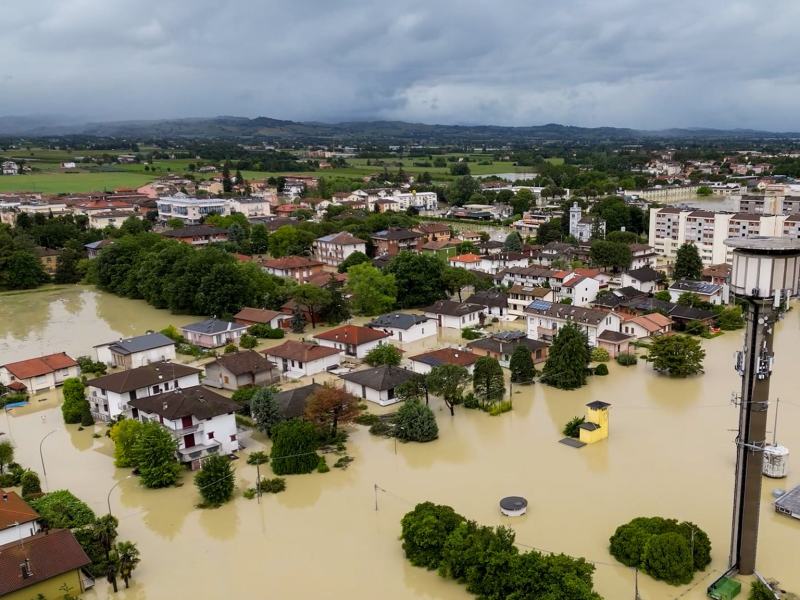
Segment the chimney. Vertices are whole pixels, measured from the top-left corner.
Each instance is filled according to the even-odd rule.
[[[162,410],[166,411],[168,407],[168,404],[165,400],[162,404]]]

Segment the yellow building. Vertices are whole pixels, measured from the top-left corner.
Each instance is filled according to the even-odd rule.
[[[61,598],[67,593],[77,597],[95,582],[81,571],[91,563],[89,559],[71,532],[65,529],[57,529],[40,533],[0,546],[0,596],[5,600],[30,600],[39,596],[47,598]]]
[[[580,425],[579,440],[585,444],[591,444],[607,438],[609,434],[609,430],[608,409],[610,404],[600,401],[594,401],[586,404],[586,410],[585,421]]]

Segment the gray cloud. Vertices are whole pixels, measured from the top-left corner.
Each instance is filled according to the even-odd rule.
[[[498,2],[451,0],[401,0],[393,3],[362,0],[235,0],[5,0],[0,41],[0,114],[79,114],[95,120],[231,114],[305,120],[399,119],[434,123],[481,123],[523,125],[557,122],[588,126],[608,125],[653,128],[677,126],[751,127],[800,131],[800,72],[798,68],[800,4],[793,0],[768,2],[723,0],[652,2],[637,0],[572,1],[502,0]]]

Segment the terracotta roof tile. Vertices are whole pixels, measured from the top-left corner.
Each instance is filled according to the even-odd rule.
[[[77,366],[77,362],[65,353],[58,353],[7,364],[2,366],[18,379],[26,379],[47,374],[70,367]]]
[[[268,357],[274,356],[278,358],[283,358],[303,362],[309,362],[337,354],[342,351],[333,348],[325,347],[320,345],[290,340],[278,346],[263,351],[263,354]]]
[[[372,328],[353,325],[346,325],[344,326],[321,333],[314,336],[317,339],[354,345],[359,345],[380,340],[391,336],[390,334]]]

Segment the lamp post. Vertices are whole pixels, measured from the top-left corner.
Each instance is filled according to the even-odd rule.
[[[112,515],[110,500],[111,495],[114,489],[118,486],[124,481],[131,478],[133,476],[129,475],[116,482],[109,490],[107,497],[108,515]]]
[[[46,439],[51,435],[57,431],[53,430],[43,436],[41,440],[39,445],[40,457],[42,468],[43,476],[45,480],[45,484],[47,487],[47,476],[43,454],[43,444]]]
[[[769,384],[774,359],[773,350],[774,325],[783,304],[797,294],[800,277],[800,240],[786,238],[752,237],[748,238],[730,238],[724,243],[734,249],[730,282],[731,291],[745,301],[746,329],[744,349],[736,356],[736,369],[742,378],[741,395],[739,405],[739,426],[736,441],[736,466],[730,558],[730,567],[745,576],[755,572],[763,462],[763,450],[766,443],[767,413],[769,398]]]

